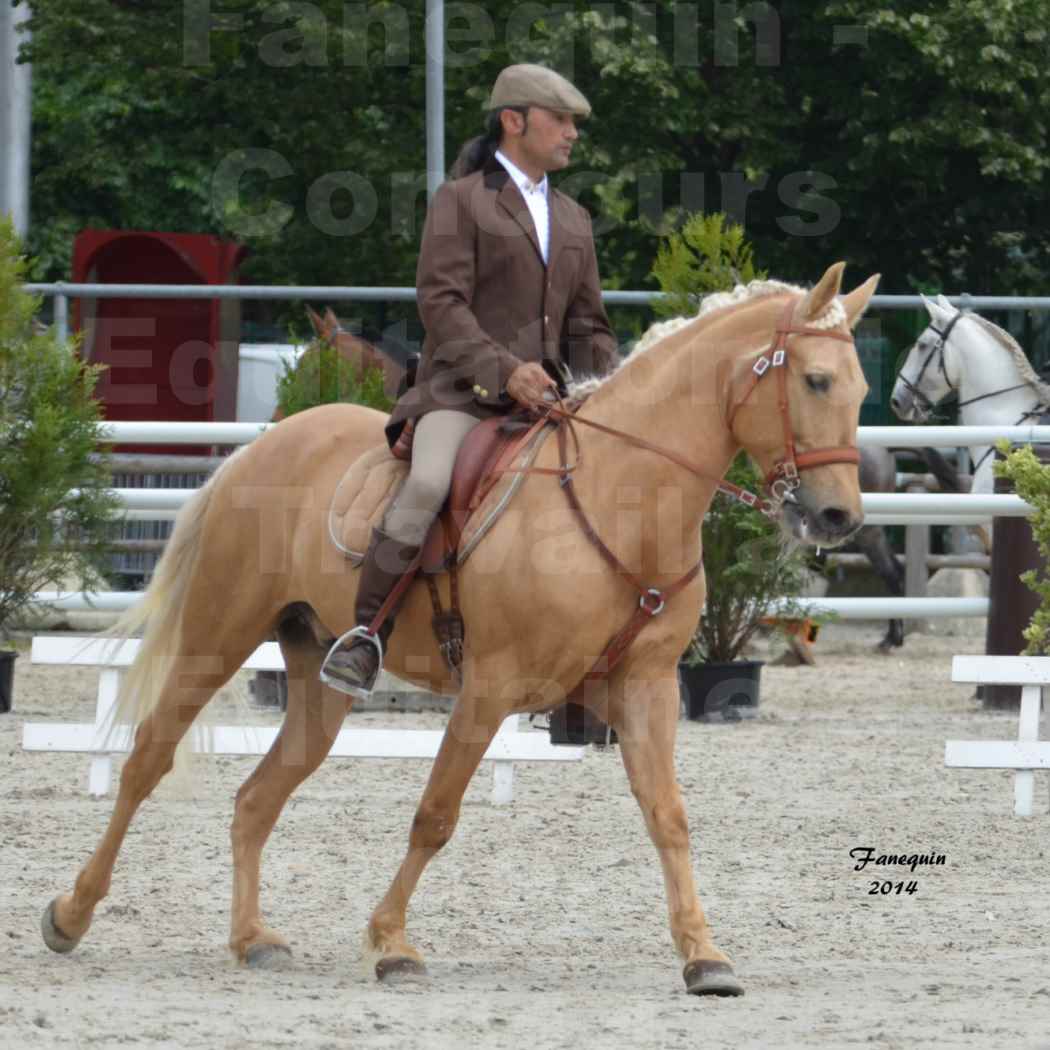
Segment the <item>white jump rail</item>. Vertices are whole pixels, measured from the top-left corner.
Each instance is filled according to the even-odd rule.
[[[954,682],[990,685],[1018,684],[1022,687],[1017,741],[947,741],[945,748],[945,765],[949,767],[1015,769],[1015,815],[1031,816],[1033,812],[1034,786],[1034,770],[1050,770],[1050,742],[1039,741],[1042,693],[1050,683],[1050,657],[1019,656],[958,655],[953,658],[952,678]]]
[[[94,724],[48,723],[26,723],[23,727],[22,749],[29,751],[60,751],[92,754],[87,791],[94,796],[107,795],[111,780],[111,755],[130,751],[131,727],[119,726],[110,733],[110,717],[118,695],[121,672],[132,663],[140,644],[139,639],[117,640],[93,637],[37,636],[32,639],[31,661],[36,664],[99,667],[100,673]],[[524,761],[577,761],[583,758],[584,748],[551,745],[548,737],[540,732],[518,733],[519,715],[507,717],[482,759],[493,762],[492,803],[505,805],[513,799],[513,763]],[[443,735],[442,731],[350,728],[341,729],[329,754],[334,757],[351,758],[435,759]],[[231,755],[263,755],[271,748],[279,727],[247,726],[214,726],[196,734],[195,743],[201,753]],[[284,666],[278,643],[268,642],[258,647],[241,668],[245,670],[282,671]]]
[[[929,618],[940,617],[979,618],[988,616],[990,601],[986,598],[923,598],[858,597],[854,598],[799,598],[774,600],[769,609],[773,616],[784,610],[799,610],[811,615],[830,615],[846,619],[885,619],[891,617],[907,617]],[[33,602],[40,606],[61,611],[113,613],[127,611],[144,599],[145,591],[91,592],[43,591],[34,593]]]

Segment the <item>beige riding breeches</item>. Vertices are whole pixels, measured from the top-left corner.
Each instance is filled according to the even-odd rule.
[[[411,466],[408,477],[385,515],[383,530],[393,539],[408,545],[421,545],[449,493],[455,460],[460,447],[467,435],[480,421],[473,416],[462,412],[441,409],[428,412],[417,420],[413,437]]]

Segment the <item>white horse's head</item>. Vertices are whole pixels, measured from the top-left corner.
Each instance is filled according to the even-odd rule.
[[[930,323],[910,349],[897,377],[891,398],[891,406],[898,417],[906,421],[924,421],[936,405],[960,386],[960,356],[953,351],[962,333],[954,331],[965,316],[942,295],[934,299],[921,297],[930,318]]]
[[[1023,350],[1008,332],[976,313],[960,312],[941,295],[934,300],[922,298],[932,321],[909,352],[895,384],[891,404],[898,417],[905,420],[925,420],[933,407],[953,392],[958,392],[961,423],[968,425],[1017,424],[1050,403],[1050,387],[1036,374]]]

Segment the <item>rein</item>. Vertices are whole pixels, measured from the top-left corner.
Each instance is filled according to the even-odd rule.
[[[635,446],[660,455],[706,481],[715,480],[697,465],[677,452],[615,428],[580,417],[566,408],[559,396],[558,401],[544,407],[544,413],[556,421],[561,466],[554,468],[513,468],[504,472],[556,474],[583,532],[617,573],[629,581],[639,595],[638,609],[608,644],[574,692],[574,697],[588,681],[602,679],[613,670],[647,622],[664,610],[666,604],[698,576],[702,566],[702,558],[687,573],[662,590],[648,586],[624,565],[598,535],[577,496],[572,475],[582,462],[579,440],[573,425],[578,423],[622,439]],[[764,376],[772,370],[778,375],[778,405],[784,431],[784,454],[765,478],[770,497],[764,500],[724,479],[717,480],[718,490],[774,519],[800,483],[798,472],[835,463],[859,463],[859,449],[851,445],[797,452],[790,420],[786,380],[789,337],[793,335],[806,335],[854,343],[850,334],[792,324],[796,300],[789,301],[775,329],[773,345],[756,359],[747,388],[727,416],[727,426],[731,428],[734,416]],[[572,438],[575,451],[573,463],[569,463],[567,431]]]

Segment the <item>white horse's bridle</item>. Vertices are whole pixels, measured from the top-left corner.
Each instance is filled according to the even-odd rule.
[[[956,324],[967,315],[967,311],[959,311],[952,317],[942,332],[932,322],[929,327],[939,338],[923,362],[915,379],[910,381],[901,371],[898,375],[899,380],[913,396],[922,421],[927,419],[935,404],[919,387],[928,368],[936,355],[939,369],[950,392],[958,392],[947,372],[944,355],[950,336]],[[959,408],[1026,387],[1030,384],[1024,382],[980,395],[957,403]]]

